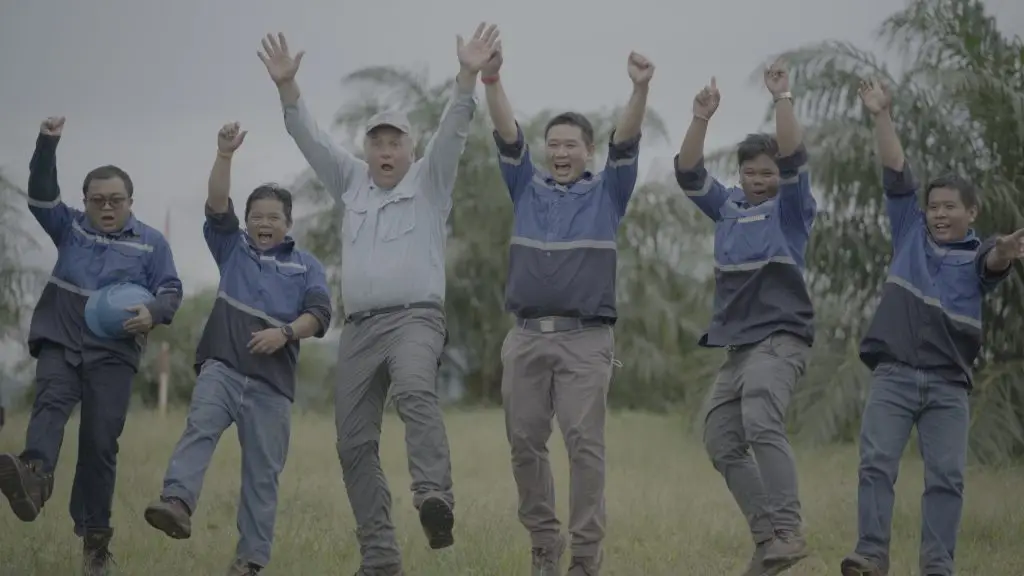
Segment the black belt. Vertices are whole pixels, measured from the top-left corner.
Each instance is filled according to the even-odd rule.
[[[441,304],[434,302],[415,302],[407,304],[391,306],[371,309],[351,314],[345,317],[345,321],[349,323],[361,321],[374,316],[402,311],[412,309],[433,309],[444,312],[444,308]]]
[[[565,317],[553,317],[535,318],[528,319],[520,318],[516,318],[516,325],[526,330],[544,333],[561,332],[596,326],[611,325],[614,323],[613,319],[600,317],[581,318]]]

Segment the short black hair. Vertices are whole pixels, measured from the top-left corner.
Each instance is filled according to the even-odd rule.
[[[745,139],[741,141],[737,148],[737,163],[741,165],[762,155],[766,155],[775,160],[779,152],[777,140],[773,136],[763,133],[753,133],[747,135]]]
[[[266,199],[271,199],[279,201],[282,205],[286,219],[289,224],[292,222],[292,211],[293,203],[292,194],[287,189],[272,183],[268,183],[256,187],[246,200],[244,216],[247,219],[251,210],[252,204],[256,201]]]
[[[544,135],[546,139],[549,132],[554,126],[561,125],[569,125],[578,127],[581,131],[585,143],[588,147],[594,143],[594,130],[590,121],[582,114],[575,112],[564,112],[553,117],[547,124],[545,128]]]
[[[97,180],[105,180],[114,178],[118,178],[123,181],[128,197],[133,197],[133,183],[129,175],[122,169],[114,165],[105,165],[94,169],[85,176],[82,187],[83,196],[85,196],[92,181]]]
[[[929,202],[932,190],[939,188],[950,188],[958,191],[962,202],[967,209],[976,208],[979,203],[977,190],[968,180],[954,173],[948,173],[931,180],[926,187],[925,203]]]

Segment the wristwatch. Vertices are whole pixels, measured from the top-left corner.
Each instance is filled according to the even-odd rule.
[[[293,327],[289,324],[285,324],[281,329],[288,341],[294,340],[295,335]]]
[[[781,100],[786,99],[792,101],[793,97],[792,93],[788,91],[779,94],[773,97],[773,101],[776,103]]]

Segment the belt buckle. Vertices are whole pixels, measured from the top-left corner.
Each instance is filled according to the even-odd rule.
[[[555,332],[555,323],[553,319],[539,319],[540,331],[543,333]]]

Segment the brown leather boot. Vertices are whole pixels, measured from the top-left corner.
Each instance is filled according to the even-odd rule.
[[[16,516],[24,522],[30,522],[36,519],[52,493],[53,483],[53,475],[42,471],[42,463],[38,461],[25,461],[13,454],[0,454],[0,492],[5,496]]]
[[[113,529],[88,529],[83,538],[83,576],[108,576],[112,560],[112,556],[109,550],[109,544],[113,534]]]
[[[151,504],[145,509],[144,517],[150,525],[175,539],[188,539],[191,534],[191,527],[190,520],[191,512],[185,503],[177,498],[170,498],[162,497]]]

